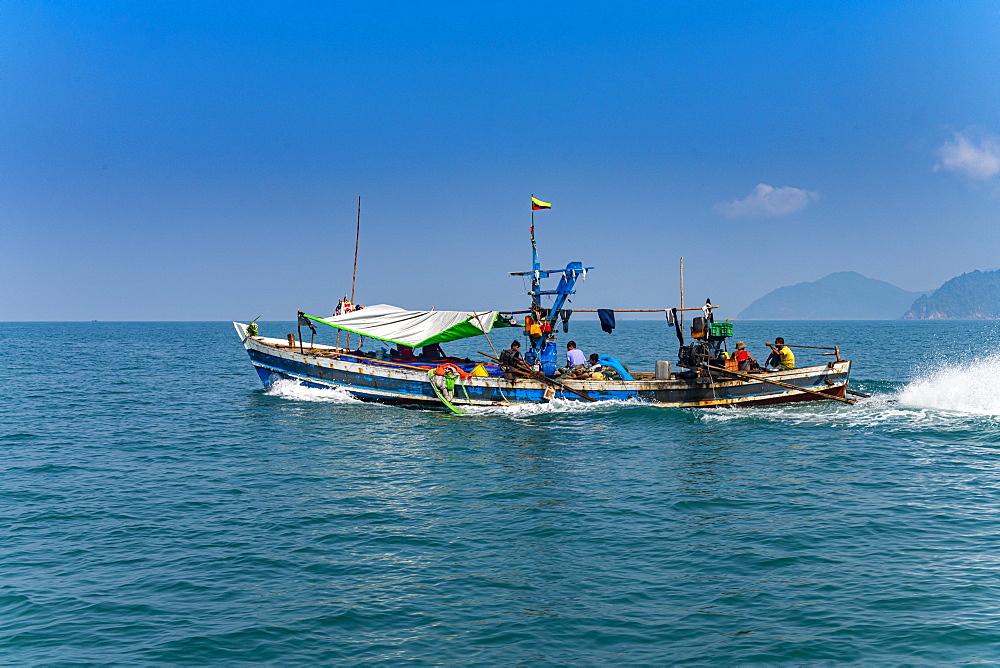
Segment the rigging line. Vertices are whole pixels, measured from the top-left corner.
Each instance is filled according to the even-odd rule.
[[[473,311],[473,314],[481,330],[489,345],[493,351],[495,356],[499,357],[499,354],[495,348],[480,319],[480,316],[477,312]]]

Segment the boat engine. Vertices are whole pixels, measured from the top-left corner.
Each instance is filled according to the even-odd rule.
[[[691,368],[696,368],[701,366],[707,362],[710,356],[708,346],[703,343],[693,343],[692,345],[680,347],[678,355],[678,362],[679,366]]]

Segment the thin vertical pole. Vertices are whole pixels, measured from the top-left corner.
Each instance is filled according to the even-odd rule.
[[[535,221],[534,198],[532,193],[531,210],[531,215],[530,238],[532,249],[532,260],[533,264],[532,283],[532,292],[537,293],[539,289],[539,277],[540,265],[538,261],[535,237]],[[540,299],[536,294],[532,294],[532,300],[534,304],[540,304]]]
[[[337,350],[340,350],[340,334],[343,330],[337,329]],[[344,300],[337,301],[337,306],[340,307],[344,305]],[[344,311],[340,308],[336,309],[342,313]],[[334,313],[335,316],[340,314]]]
[[[336,347],[339,351],[340,347],[340,342],[341,338],[342,330],[338,328],[337,330]],[[343,312],[342,307],[344,300],[339,300],[338,305],[338,311]],[[345,297],[346,300],[346,294]]]
[[[351,297],[352,306],[355,298],[355,289],[356,275],[358,251],[359,244],[360,226],[361,200],[361,195],[358,198],[356,238],[354,257],[354,263],[352,276]]]
[[[684,258],[680,256],[679,270],[680,280],[679,284],[680,290],[680,306],[683,311],[685,305],[684,300]]]
[[[531,283],[532,289],[532,307],[531,309],[533,318],[538,319],[541,311],[541,297],[537,294],[540,290],[540,265],[538,261],[537,251],[535,237],[535,218],[534,197],[532,193],[530,202],[531,212],[531,218],[530,237],[532,249],[532,279]],[[540,353],[534,357],[538,359],[545,343],[545,334],[537,342],[533,339],[529,338],[532,355],[537,349]]]
[[[358,198],[356,237],[352,278],[350,301],[352,307],[354,306],[355,294],[356,275],[358,251],[359,246],[360,226],[361,200],[361,195]],[[351,333],[348,331],[346,348],[350,349]]]

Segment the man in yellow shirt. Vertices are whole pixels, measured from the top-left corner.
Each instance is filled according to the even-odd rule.
[[[767,366],[773,366],[778,370],[786,370],[795,368],[795,360],[794,355],[790,349],[785,345],[783,337],[776,337],[773,344],[766,344],[771,348],[772,352],[767,361]]]

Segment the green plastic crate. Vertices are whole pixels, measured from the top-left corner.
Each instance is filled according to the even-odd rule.
[[[711,324],[710,336],[717,337],[729,337],[733,336],[733,324],[725,322],[716,322]]]

